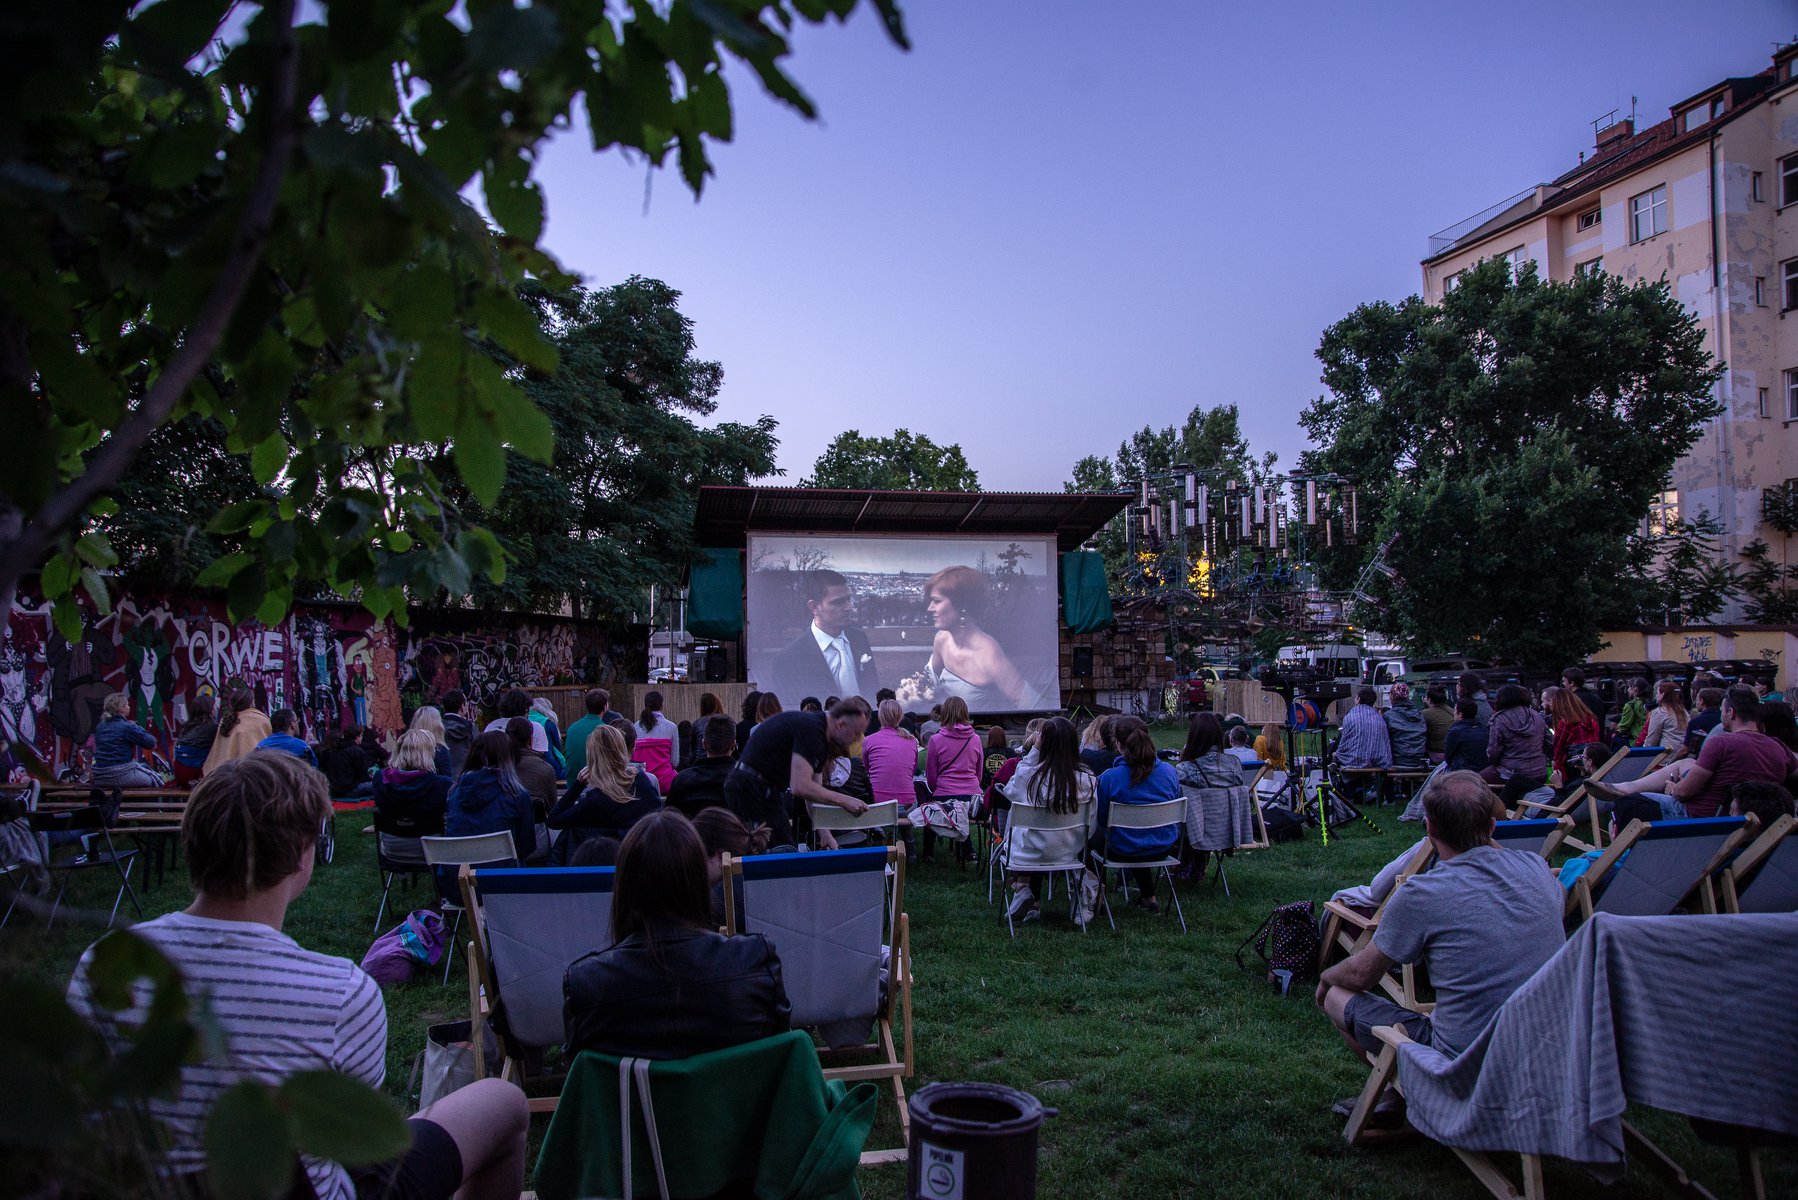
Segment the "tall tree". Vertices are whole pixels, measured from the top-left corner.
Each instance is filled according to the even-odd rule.
[[[799,483],[802,487],[970,492],[980,491],[977,472],[968,463],[959,444],[939,446],[928,437],[902,428],[889,437],[863,436],[856,430],[848,430],[835,437],[814,465],[812,475]]]
[[[268,493],[221,510],[211,532],[243,538],[243,549],[216,558],[202,579],[225,585],[232,612],[279,618],[300,579],[319,578],[379,614],[403,608],[408,588],[504,574],[493,537],[449,520],[441,502],[448,468],[483,503],[499,496],[509,449],[542,462],[553,451],[552,425],[485,351],[489,341],[540,372],[553,370],[556,353],[516,291],[526,276],[569,283],[540,247],[545,207],[533,175],[540,144],[580,106],[595,149],[631,148],[659,166],[673,156],[695,194],[711,171],[706,144],[733,134],[725,61],[740,61],[772,95],[809,119],[816,110],[783,68],[792,26],[847,17],[858,0],[674,0],[634,3],[397,0],[309,5],[300,23],[294,1],[13,0],[0,11],[0,438],[13,462],[0,485],[0,611],[9,613],[20,577],[36,569],[65,634],[78,634],[77,590],[108,602],[99,570],[118,561],[106,535],[87,523],[158,427],[190,414],[215,419]],[[905,45],[895,0],[871,0],[893,41]],[[421,444],[449,447],[442,469],[401,448]],[[466,198],[478,187],[491,223]]]
[[[720,364],[695,358],[692,322],[677,309],[679,293],[660,281],[634,277],[614,287],[553,292],[534,286],[525,292],[559,358],[555,373],[528,372],[524,391],[549,418],[555,435],[555,452],[548,466],[514,453],[499,498],[491,508],[474,507],[468,515],[496,534],[510,564],[503,583],[475,583],[475,602],[553,610],[566,604],[580,616],[611,617],[645,610],[650,584],[674,584],[695,549],[691,525],[699,485],[740,484],[774,473],[774,420],[765,416],[752,425],[725,423],[706,428],[693,420],[713,413],[723,374]]]
[[[1562,283],[1543,282],[1529,269],[1514,281],[1501,261],[1470,271],[1439,307],[1419,299],[1364,305],[1325,331],[1318,353],[1329,393],[1310,404],[1299,420],[1318,449],[1304,456],[1307,469],[1335,471],[1357,482],[1362,520],[1378,527],[1375,537],[1331,563],[1339,582],[1360,568],[1369,546],[1397,534],[1384,562],[1397,574],[1378,583],[1382,626],[1423,651],[1478,646],[1492,656],[1537,665],[1560,665],[1597,649],[1601,614],[1617,610],[1617,581],[1632,579],[1630,540],[1678,460],[1719,409],[1711,391],[1721,371],[1704,348],[1702,330],[1662,283],[1629,283],[1603,275]]]

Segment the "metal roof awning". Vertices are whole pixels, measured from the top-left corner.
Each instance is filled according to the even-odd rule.
[[[695,521],[699,545],[708,548],[742,548],[750,531],[766,531],[1055,536],[1059,551],[1075,550],[1132,501],[1130,493],[1073,493],[931,492],[801,488],[708,486],[700,488]]]

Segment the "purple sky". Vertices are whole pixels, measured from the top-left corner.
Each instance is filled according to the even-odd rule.
[[[962,446],[986,489],[1059,490],[1078,456],[1111,452],[1130,429],[1179,422],[1194,404],[1238,403],[1254,451],[1274,450],[1289,469],[1304,441],[1295,416],[1321,389],[1314,352],[1322,329],[1361,302],[1415,293],[1426,236],[1573,165],[1592,142],[1591,120],[1638,97],[1639,127],[1665,119],[1669,105],[1720,79],[1765,69],[1776,41],[1798,37],[1798,0],[1639,1],[1623,7],[1567,3],[1214,6],[1140,0],[908,0],[909,55],[889,45],[871,14],[797,35],[792,70],[823,115],[815,126],[766,99],[746,72],[735,73],[736,142],[714,149],[717,173],[697,203],[671,168],[647,180],[643,164],[591,153],[584,129],[561,139],[539,168],[549,199],[548,248],[596,286],[641,273],[679,288],[703,355],[725,366],[719,419],[777,418],[787,482],[797,482],[841,429],[884,434],[899,426]]]

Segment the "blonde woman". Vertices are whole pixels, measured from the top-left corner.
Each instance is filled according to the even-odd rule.
[[[386,766],[378,773],[374,782],[373,795],[376,811],[381,815],[420,819],[440,833],[452,781],[435,766],[435,751],[439,749],[426,729],[414,728],[403,733]],[[387,859],[415,863],[424,861],[422,847],[416,838],[404,838],[381,834],[381,852]]]
[[[563,866],[582,842],[598,835],[622,839],[635,823],[662,806],[653,778],[634,769],[624,734],[612,726],[602,725],[590,732],[585,749],[585,766],[576,782],[550,812],[547,823],[551,829],[564,831],[557,841],[552,861]]]
[[[94,753],[90,781],[95,785],[107,787],[162,787],[164,778],[146,763],[137,760],[137,749],[153,750],[157,744],[154,736],[130,719],[131,702],[128,692],[108,694],[103,702],[103,718],[93,731]]]
[[[451,753],[447,744],[446,729],[441,712],[437,707],[427,705],[419,708],[414,712],[408,732],[419,731],[426,733],[433,739],[432,768],[437,775],[451,776]]]

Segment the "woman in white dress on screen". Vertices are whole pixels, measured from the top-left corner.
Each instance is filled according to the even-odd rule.
[[[988,582],[983,572],[966,566],[950,566],[931,576],[924,586],[928,613],[936,630],[927,672],[937,703],[953,695],[962,698],[973,712],[1020,711],[1040,707],[1040,698],[1008,658],[1000,643],[980,626],[989,600]]]

